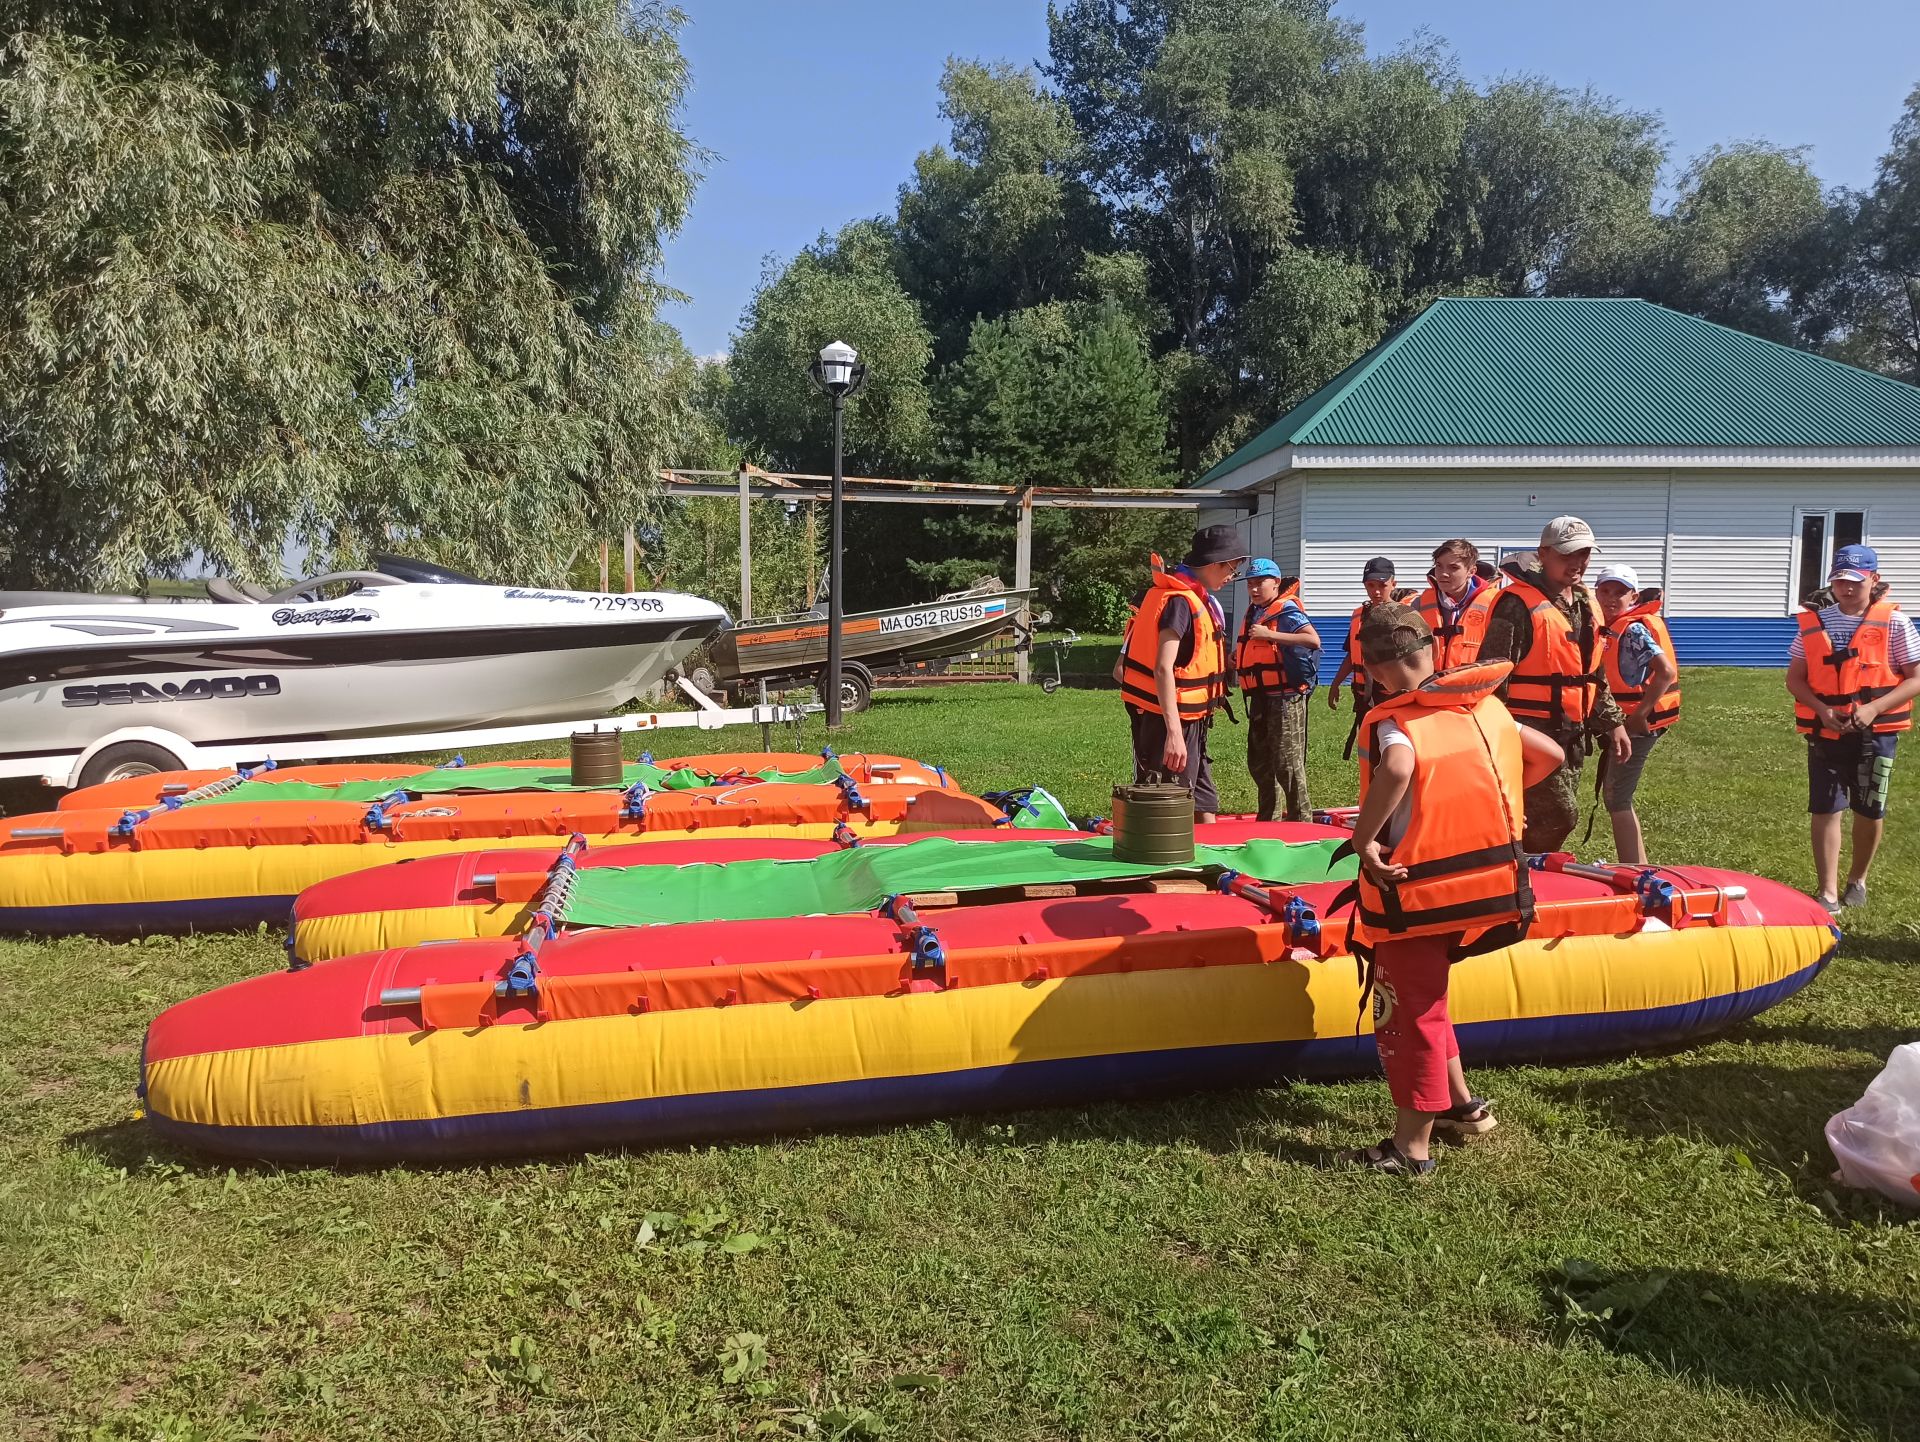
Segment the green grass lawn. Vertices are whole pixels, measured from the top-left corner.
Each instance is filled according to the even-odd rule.
[[[1808,992],[1722,1039],[1676,1055],[1482,1074],[1505,1124],[1482,1143],[1449,1152],[1426,1186],[1322,1170],[1327,1149],[1378,1139],[1390,1115],[1384,1085],[1366,1081],[926,1124],[879,1131],[489,1166],[348,1171],[229,1167],[159,1146],[130,1114],[142,1026],[168,1002],[282,963],[278,936],[0,944],[10,996],[0,1024],[0,1438],[170,1439],[895,1437],[900,1438],[1920,1438],[1920,1216],[1832,1187],[1821,1125],[1859,1094],[1893,1045],[1920,1035],[1920,749],[1896,777],[1893,835],[1837,961]],[[1687,676],[1687,718],[1650,762],[1641,808],[1656,856],[1728,865],[1807,885],[1803,763],[1777,673],[1695,672]],[[1101,811],[1128,758],[1112,692],[983,686],[882,696],[835,744],[925,756],[978,790],[1042,780],[1077,811]],[[1311,739],[1315,800],[1351,800],[1343,725],[1321,707]],[[1228,808],[1252,804],[1231,726],[1213,748]],[[654,738],[661,754],[753,744],[741,732]]]

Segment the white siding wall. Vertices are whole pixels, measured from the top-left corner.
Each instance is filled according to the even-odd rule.
[[[1828,473],[1793,476],[1727,472],[1700,475],[1677,472],[1673,484],[1673,582],[1669,597],[1670,610],[1680,616],[1782,617],[1794,610],[1798,535],[1797,508],[1865,509],[1867,542],[1880,553],[1882,574],[1906,607],[1920,606],[1920,474],[1864,477]]]
[[[1305,481],[1299,474],[1282,479],[1269,493],[1273,506],[1270,555],[1286,575],[1299,575],[1302,562],[1302,516]]]
[[[1596,531],[1605,561],[1633,565],[1643,584],[1666,587],[1669,613],[1677,617],[1784,618],[1793,610],[1798,508],[1865,509],[1867,541],[1880,552],[1883,575],[1910,607],[1920,607],[1920,474],[1876,475],[1674,471],[1567,473],[1312,472],[1282,480],[1275,524],[1290,506],[1285,489],[1304,490],[1300,519],[1302,588],[1312,612],[1324,615],[1352,609],[1365,595],[1359,578],[1366,559],[1382,553],[1395,561],[1401,585],[1422,586],[1433,546],[1450,536],[1465,536],[1493,560],[1501,547],[1533,547],[1544,522],[1565,512],[1583,516]],[[1672,575],[1666,576],[1670,524]]]
[[[1668,491],[1665,476],[1648,478],[1627,473],[1573,476],[1565,473],[1350,473],[1314,471],[1306,480],[1302,519],[1303,551],[1302,589],[1310,611],[1319,616],[1349,611],[1365,598],[1360,575],[1368,558],[1383,554],[1395,562],[1400,586],[1424,587],[1433,548],[1446,538],[1465,537],[1496,562],[1501,547],[1533,548],[1546,521],[1564,513],[1578,514],[1594,528],[1606,560],[1633,565],[1644,585],[1661,585]]]

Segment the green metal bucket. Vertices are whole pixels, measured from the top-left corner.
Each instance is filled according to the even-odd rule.
[[[1114,787],[1112,795],[1113,850],[1116,858],[1132,864],[1181,866],[1195,860],[1195,813],[1192,793],[1179,785],[1155,783]]]

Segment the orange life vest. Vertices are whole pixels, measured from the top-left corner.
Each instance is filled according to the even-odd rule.
[[[1391,847],[1391,861],[1409,868],[1407,879],[1383,889],[1361,871],[1349,941],[1359,953],[1383,940],[1461,933],[1458,957],[1517,941],[1533,917],[1534,903],[1522,838],[1524,827],[1524,775],[1522,743],[1514,720],[1493,694],[1514,668],[1506,661],[1487,661],[1435,675],[1417,689],[1387,698],[1368,712],[1362,724],[1366,739],[1360,772],[1360,800],[1363,808],[1380,758],[1378,727],[1391,718],[1413,743],[1414,763],[1407,830]]]
[[[1625,682],[1619,664],[1620,643],[1627,630],[1637,621],[1646,626],[1660,648],[1677,669],[1677,656],[1670,633],[1660,613],[1662,602],[1659,590],[1642,591],[1640,602],[1607,625],[1603,640],[1606,677],[1613,696],[1625,709],[1631,710],[1640,704],[1644,695],[1644,687],[1630,687]],[[1662,696],[1648,719],[1648,728],[1652,733],[1664,730],[1679,718],[1681,706],[1681,689],[1677,678]]]
[[[1582,647],[1572,621],[1549,597],[1529,581],[1516,578],[1505,593],[1521,598],[1529,610],[1531,629],[1530,649],[1514,669],[1507,685],[1506,705],[1516,718],[1551,725],[1583,726],[1595,707],[1601,674],[1599,609],[1590,594],[1586,598],[1594,623],[1588,646]]]
[[[1835,648],[1821,621],[1818,607],[1808,604],[1798,616],[1809,684],[1815,693],[1844,720],[1858,704],[1888,695],[1904,678],[1892,665],[1890,653],[1891,621],[1899,606],[1883,597],[1870,603],[1847,647]],[[1911,702],[1877,717],[1871,729],[1877,734],[1905,732],[1912,724]],[[1832,737],[1837,735],[1820,726],[1812,709],[1795,700],[1795,725],[1802,735]]]
[[[1436,671],[1443,671],[1477,661],[1493,606],[1500,596],[1500,589],[1493,584],[1481,582],[1451,623],[1445,621],[1437,586],[1430,586],[1420,593],[1414,604],[1433,633],[1433,652]]]
[[[1300,587],[1296,583],[1284,586],[1278,597],[1266,607],[1257,610],[1250,604],[1241,626],[1235,650],[1234,667],[1239,685],[1245,693],[1264,692],[1303,693],[1311,688],[1290,684],[1284,673],[1279,645],[1272,641],[1251,638],[1250,631],[1255,624],[1277,629],[1275,622],[1285,604],[1290,600],[1297,602]]]
[[[1363,614],[1373,602],[1369,600],[1363,602],[1352,611],[1347,642],[1347,654],[1351,661],[1353,678],[1356,687],[1364,686],[1368,678],[1361,656],[1359,632]]]
[[[1151,585],[1128,625],[1124,639],[1120,688],[1126,704],[1153,714],[1162,714],[1155,675],[1162,615],[1168,605],[1186,605],[1192,613],[1192,654],[1187,664],[1175,667],[1176,701],[1181,721],[1205,720],[1225,695],[1227,676],[1225,639],[1204,589],[1194,582],[1165,571],[1160,556],[1153,555]]]

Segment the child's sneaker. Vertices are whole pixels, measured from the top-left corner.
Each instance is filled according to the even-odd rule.
[[[1491,1132],[1498,1124],[1487,1101],[1476,1097],[1436,1115],[1433,1123],[1436,1130],[1454,1141]]]

